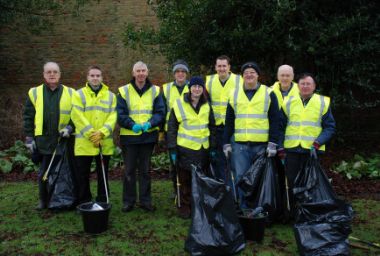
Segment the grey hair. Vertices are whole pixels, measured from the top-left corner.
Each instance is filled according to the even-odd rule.
[[[133,71],[137,71],[135,70],[139,67],[147,68],[145,69],[148,70],[147,64],[145,64],[145,63],[141,61],[137,61],[133,66]]]
[[[59,63],[53,62],[46,62],[43,67],[43,71],[45,71],[45,68],[49,65],[55,65],[58,69],[59,73],[60,72],[60,68],[58,64]]]

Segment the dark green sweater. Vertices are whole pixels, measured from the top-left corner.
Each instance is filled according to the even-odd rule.
[[[36,136],[35,138],[36,144],[38,149],[41,154],[52,154],[57,144],[59,136],[58,128],[59,122],[59,105],[61,94],[62,96],[63,87],[60,85],[53,91],[49,89],[46,85],[44,85],[43,96],[44,96],[43,101],[44,106],[43,113],[43,131],[41,136]],[[26,136],[34,137],[34,120],[36,112],[34,106],[28,97],[25,105],[24,114],[24,131]]]

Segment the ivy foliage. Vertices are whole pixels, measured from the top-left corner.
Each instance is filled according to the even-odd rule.
[[[380,154],[375,154],[370,157],[366,158],[362,156],[357,154],[350,161],[346,162],[347,161],[342,161],[333,168],[335,172],[343,174],[346,178],[351,179],[358,179],[362,178],[379,179],[380,177]]]
[[[297,0],[254,0],[250,1],[236,0],[148,0],[159,20],[158,28],[137,26],[129,22],[125,30],[125,45],[134,49],[153,50],[158,45],[158,51],[171,62],[178,58],[185,58],[190,64],[194,72],[212,72],[215,58],[223,53],[231,57],[233,70],[237,73],[241,64],[249,60],[256,60],[264,71],[261,81],[270,84],[275,80],[276,68],[285,63],[295,66],[296,73],[307,71],[317,74],[317,81],[322,93],[333,96],[335,103],[356,108],[371,107],[380,105],[379,53],[380,46],[379,3],[371,0],[351,0],[345,1],[309,0],[305,1]]]
[[[19,140],[17,140],[13,146],[5,150],[1,151],[0,152],[0,170],[4,173],[8,173],[12,171],[13,169],[17,168],[21,168],[25,174],[26,173],[35,171],[39,168],[31,161],[30,155],[23,142]]]

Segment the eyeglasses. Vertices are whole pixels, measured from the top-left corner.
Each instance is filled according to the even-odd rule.
[[[50,71],[45,71],[44,73],[49,75],[53,74],[57,74],[61,73],[57,70],[48,70]]]
[[[91,77],[97,77],[98,78],[102,76],[98,74],[94,75],[88,75]]]

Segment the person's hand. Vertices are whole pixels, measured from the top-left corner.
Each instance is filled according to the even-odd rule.
[[[33,138],[34,137],[28,137],[28,135],[25,139],[25,145],[29,152],[32,153],[36,150],[36,144]]]
[[[310,149],[311,150],[319,150],[319,149],[321,145],[318,143],[320,142],[314,141]]]
[[[210,150],[209,154],[210,156],[211,161],[215,161],[216,159],[217,154],[216,150]]]
[[[134,124],[132,128],[132,130],[134,133],[138,133],[142,131],[143,127],[142,129],[142,125],[138,124]]]
[[[94,131],[90,136],[90,138],[89,138],[91,142],[92,142],[95,147],[99,147],[100,145],[101,140],[103,139],[104,135],[101,131]]]
[[[73,128],[69,125],[67,125],[67,126],[59,131],[60,136],[63,138],[69,138],[73,130]]]
[[[150,122],[145,122],[142,126],[143,133],[144,132],[146,132],[152,127]]]
[[[232,153],[232,149],[231,144],[227,144],[223,145],[223,150],[224,154],[228,160],[230,154]]]
[[[267,149],[266,148],[267,156],[270,157],[274,157],[276,155],[277,151],[276,148],[277,146],[278,145],[272,142],[268,142]]]
[[[286,152],[285,152],[284,148],[280,148],[277,150],[277,154],[282,164],[285,165]]]

